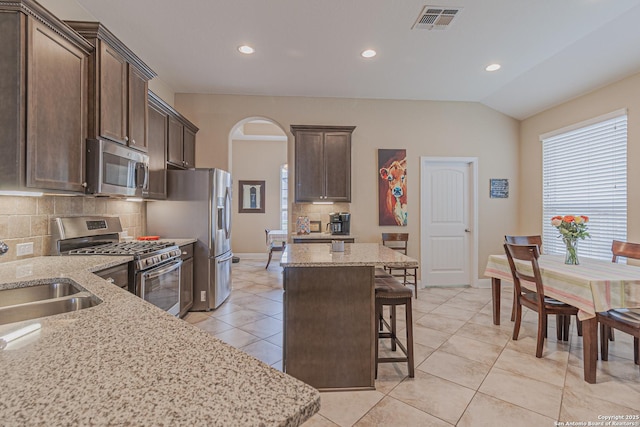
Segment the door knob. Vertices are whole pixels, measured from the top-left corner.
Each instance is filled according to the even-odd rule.
[[[468,228],[464,228],[466,229],[464,231],[468,233],[472,231]]]

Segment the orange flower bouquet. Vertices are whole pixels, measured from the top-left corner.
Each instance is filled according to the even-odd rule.
[[[565,244],[566,249],[565,264],[578,265],[577,246],[578,239],[583,239],[590,237],[587,225],[589,218],[583,215],[566,215],[564,216],[554,216],[551,220],[551,224],[559,230],[560,236]]]

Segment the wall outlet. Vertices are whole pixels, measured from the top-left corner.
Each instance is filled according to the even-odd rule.
[[[205,302],[206,300],[206,291],[201,291],[201,302]]]
[[[17,244],[16,247],[16,256],[23,256],[33,254],[33,242],[28,242],[30,243],[25,243]]]

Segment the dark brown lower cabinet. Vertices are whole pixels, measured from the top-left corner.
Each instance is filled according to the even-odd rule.
[[[283,367],[285,372],[320,390],[374,389],[375,345],[374,267],[370,266],[334,267],[284,267],[284,356]]]
[[[120,265],[119,265],[95,272],[95,274],[99,276],[113,284],[125,289],[129,289],[130,285],[132,281],[131,272],[129,268],[129,263],[125,263]]]
[[[180,311],[179,316],[182,317],[186,314],[193,305],[193,264],[194,260],[193,255],[193,244],[189,244],[181,246],[183,265],[181,271],[180,294]]]

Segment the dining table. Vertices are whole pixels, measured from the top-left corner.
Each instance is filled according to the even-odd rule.
[[[288,235],[286,230],[269,230],[267,234],[267,246],[270,247],[273,245],[276,246],[282,246],[283,242],[287,243]]]
[[[578,317],[582,322],[583,343],[584,380],[592,384],[596,382],[596,367],[598,355],[597,322],[596,313],[616,308],[640,308],[640,267],[581,256],[579,265],[565,265],[563,255],[541,255],[538,261],[545,295],[579,308]],[[489,255],[484,275],[492,279],[493,324],[500,325],[500,306],[501,280],[513,281],[510,267],[506,255]],[[515,260],[525,273],[532,274],[531,262]],[[522,281],[523,286],[535,291],[535,283]]]

